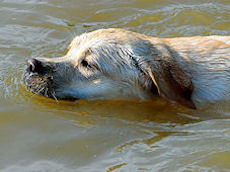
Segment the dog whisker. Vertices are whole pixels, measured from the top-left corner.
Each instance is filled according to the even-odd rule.
[[[51,92],[52,97],[54,98],[57,103],[58,101],[58,100],[56,96],[55,95],[55,91]]]

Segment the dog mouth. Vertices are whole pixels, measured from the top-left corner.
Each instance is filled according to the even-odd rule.
[[[69,94],[62,94],[62,92],[60,91],[55,91],[61,89],[55,89],[54,77],[52,75],[46,74],[41,75],[41,74],[31,72],[27,70],[26,69],[23,75],[23,82],[25,83],[27,90],[37,95],[46,96],[44,97],[51,98],[57,100],[64,100],[73,101],[78,100],[78,98]]]
[[[47,74],[43,75],[36,73],[30,72],[27,70],[26,70],[23,75],[23,80],[26,86],[27,90],[28,90],[33,93],[39,95],[43,95],[43,96],[56,99],[55,93],[53,87],[52,89],[53,81],[53,77]]]

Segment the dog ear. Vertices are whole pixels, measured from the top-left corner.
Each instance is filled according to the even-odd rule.
[[[153,82],[156,86],[158,90],[159,95],[168,100],[174,102],[176,102],[187,107],[194,109],[196,109],[196,108],[191,98],[193,91],[193,84],[190,77],[185,74],[179,67],[175,62],[162,59],[155,59],[153,63],[148,68],[148,74],[151,78]]]

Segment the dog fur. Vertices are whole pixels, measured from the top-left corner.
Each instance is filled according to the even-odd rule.
[[[57,99],[150,99],[157,93],[165,99],[191,108],[195,108],[203,103],[210,102],[216,102],[222,100],[228,101],[230,97],[230,36],[202,36],[171,38],[160,38],[152,37],[122,29],[110,28],[112,29],[102,29],[80,35],[74,38],[68,48],[68,52],[64,57],[54,58],[35,58],[40,62],[37,66],[28,60],[28,67],[25,73],[24,78],[26,84],[30,91],[34,93]]]

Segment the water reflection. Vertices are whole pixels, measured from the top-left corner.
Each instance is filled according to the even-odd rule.
[[[211,0],[206,1],[160,0],[155,1],[139,0],[113,1],[109,0],[77,1],[63,1],[57,0],[49,1],[5,0],[0,2],[0,52],[0,139],[0,171],[31,171],[35,169],[39,171],[152,171],[206,171],[210,170],[223,171],[229,169],[229,143],[230,139],[229,102],[219,102],[219,104],[211,104],[200,110],[190,110],[183,107],[170,104],[158,98],[150,101],[85,101],[81,100],[76,102],[56,101],[29,93],[21,82],[21,78],[25,65],[25,61],[29,58],[38,56],[57,57],[65,54],[67,46],[75,35],[101,28],[116,27],[125,28],[149,35],[164,37],[217,34],[230,35],[230,5],[228,0],[215,1]]]

